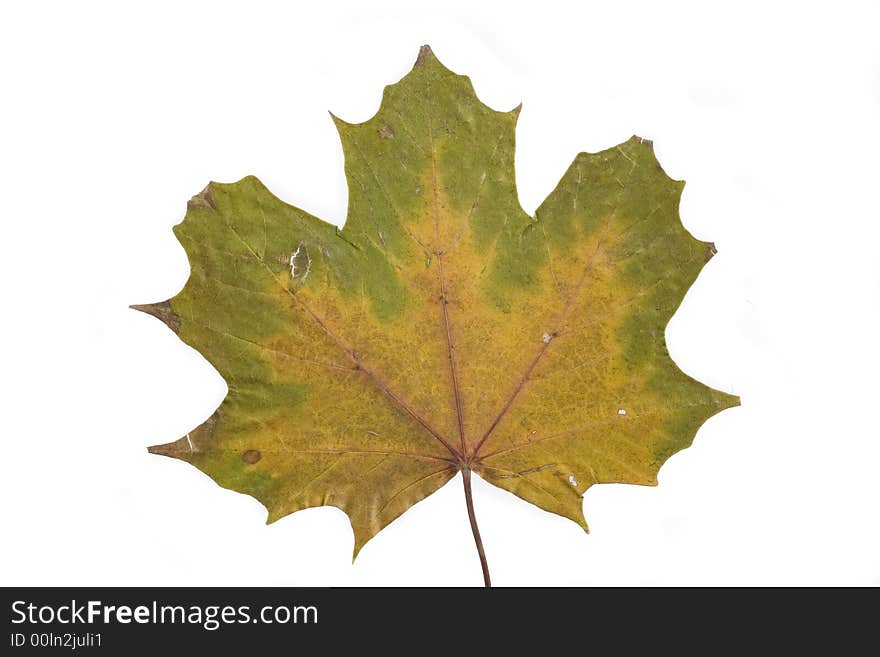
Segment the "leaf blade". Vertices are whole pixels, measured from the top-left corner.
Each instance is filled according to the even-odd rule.
[[[636,137],[603,152],[580,154],[532,218],[519,207],[514,174],[515,129],[520,108],[500,113],[479,101],[468,78],[447,70],[425,46],[410,74],[386,88],[377,115],[358,125],[333,117],[343,144],[350,210],[342,231],[276,198],[253,176],[231,184],[212,183],[190,201],[185,218],[174,230],[187,252],[192,272],[182,292],[166,302],[135,307],[160,319],[211,362],[229,384],[229,394],[209,420],[175,442],[150,448],[151,452],[188,461],[226,488],[253,495],[268,508],[270,522],[304,508],[332,504],[349,515],[355,535],[355,555],[378,531],[464,468],[548,511],[567,517],[586,529],[581,495],[594,483],[656,484],[657,470],[670,455],[690,444],[699,426],[714,413],[739,403],[737,398],[708,388],[679,370],[666,351],[664,328],[715,247],[695,239],[682,227],[677,207],[683,185],[664,174],[649,143]]]

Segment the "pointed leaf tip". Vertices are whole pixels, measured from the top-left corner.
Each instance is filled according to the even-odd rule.
[[[148,447],[147,450],[150,454],[165,456],[173,458],[177,458],[180,453],[180,448],[177,441],[169,443],[153,445]]]
[[[180,319],[176,312],[172,309],[170,300],[149,304],[133,304],[128,307],[155,317],[165,323],[174,333],[179,333],[180,323]]]
[[[436,61],[436,56],[429,45],[426,44],[421,46],[413,68],[423,66],[432,61]]]
[[[217,211],[216,203],[215,204],[211,189],[212,183],[209,183],[203,190],[191,198],[188,203],[188,207],[202,207]]]
[[[643,138],[635,134],[630,137],[629,141],[636,143],[645,147],[651,152],[654,150],[653,145],[653,141],[650,139]]]
[[[343,119],[336,115],[330,110],[327,111],[333,121],[337,131],[339,131],[344,128],[352,127],[357,124],[351,123]]]
[[[704,242],[706,249],[705,261],[708,262],[716,255],[718,251],[714,243],[715,242]]]

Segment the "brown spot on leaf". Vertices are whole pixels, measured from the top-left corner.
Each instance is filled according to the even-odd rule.
[[[391,126],[387,124],[383,124],[378,130],[378,133],[381,138],[386,140],[395,138],[395,132]]]
[[[245,463],[250,464],[254,464],[258,462],[262,456],[258,450],[250,449],[245,451],[242,455],[242,459]]]

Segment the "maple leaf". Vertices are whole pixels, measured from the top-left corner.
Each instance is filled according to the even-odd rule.
[[[514,174],[514,137],[519,108],[501,113],[480,103],[468,78],[447,70],[425,46],[409,75],[385,89],[380,110],[366,122],[352,125],[334,117],[343,144],[349,193],[348,217],[342,230],[276,198],[253,176],[231,184],[212,183],[189,202],[184,220],[173,229],[190,258],[191,274],[183,290],[169,301],[134,307],[156,316],[211,362],[228,383],[228,395],[209,419],[180,439],[149,451],[190,462],[227,488],[252,495],[267,507],[269,523],[308,506],[333,505],[348,514],[355,534],[355,555],[378,531],[461,472],[468,511],[487,585],[490,578],[471,498],[471,472],[547,511],[567,517],[587,529],[582,509],[583,492],[596,483],[656,484],[658,470],[670,455],[689,445],[702,422],[739,399],[705,386],[682,372],[668,355],[663,330],[689,287],[716,249],[690,236],[677,213],[683,183],[669,178],[659,166],[649,142],[635,137],[605,152],[579,153],[555,189],[531,217],[519,207]]]

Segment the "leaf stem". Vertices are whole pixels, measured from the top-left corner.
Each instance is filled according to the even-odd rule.
[[[482,541],[476,519],[473,504],[471,480],[471,471],[469,467],[464,467],[462,471],[464,490],[469,519],[480,561],[484,580],[485,587],[490,588],[491,584],[490,575]]]

